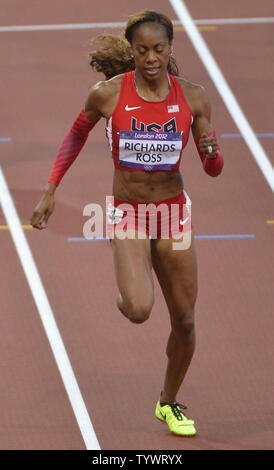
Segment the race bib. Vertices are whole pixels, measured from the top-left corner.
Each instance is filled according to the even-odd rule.
[[[129,168],[134,168],[147,171],[170,170],[175,166],[179,159],[182,148],[182,134],[177,132],[156,132],[134,131],[120,131],[119,148],[119,164],[124,167]]]

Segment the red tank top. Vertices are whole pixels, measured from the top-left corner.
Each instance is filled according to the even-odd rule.
[[[123,75],[119,99],[116,107],[107,122],[107,134],[115,167],[122,170],[145,171],[176,171],[179,167],[183,149],[187,143],[191,126],[193,121],[193,116],[180,85],[175,76],[169,74],[171,89],[165,100],[158,102],[147,101],[139,96],[136,90],[134,79],[134,70]]]

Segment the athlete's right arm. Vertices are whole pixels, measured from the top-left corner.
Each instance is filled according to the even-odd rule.
[[[54,209],[54,193],[61,180],[80,152],[86,141],[89,133],[102,116],[100,109],[101,94],[100,91],[100,84],[98,84],[91,88],[85,105],[85,109],[82,109],[69,132],[66,136],[61,145],[49,179],[44,189],[43,194],[41,199],[35,208],[30,221],[31,225],[35,228],[40,229],[46,228],[47,222]]]

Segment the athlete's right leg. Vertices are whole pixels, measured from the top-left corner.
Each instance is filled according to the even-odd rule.
[[[138,239],[138,234],[136,231],[134,240],[129,238],[121,239],[116,235],[111,240],[115,272],[119,293],[117,301],[117,305],[120,311],[131,321],[135,323],[141,323],[148,319],[154,302],[154,291],[152,273],[151,250],[150,241],[148,237],[144,239]]]

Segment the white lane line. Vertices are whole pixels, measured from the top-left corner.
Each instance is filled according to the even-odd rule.
[[[270,23],[274,23],[274,17],[256,17],[252,18],[234,18],[212,19],[207,19],[193,20],[195,24],[200,25],[206,24],[207,25],[211,24],[216,25],[247,24],[253,24]]]
[[[20,260],[35,302],[53,353],[66,390],[78,424],[87,449],[90,450],[101,450],[87,410],[83,399],[64,345],[50,305],[38,271],[19,219],[2,170],[0,166],[0,203],[8,225]]]
[[[182,0],[169,0],[186,31],[194,47],[210,76],[225,104],[232,118],[242,135],[254,158],[273,192],[274,192],[274,170],[264,150],[240,107],[227,82],[202,36],[195,25],[189,12]]]
[[[102,23],[97,23],[56,24],[44,25],[24,25],[4,26],[0,27],[0,32],[13,32],[36,31],[70,30],[89,29],[119,28],[123,28],[126,26],[126,22],[112,22]],[[274,23],[274,17],[257,17],[253,18],[234,18],[212,19],[205,19],[193,20],[195,24],[200,25],[222,25],[245,24],[255,24]],[[181,25],[181,21],[173,20],[174,27],[175,26]]]
[[[10,26],[0,27],[0,32],[6,32],[27,31],[41,31],[64,30],[90,29],[111,28],[115,28],[124,27],[126,23],[118,22],[113,23],[91,23],[69,24],[60,24],[42,25]]]

